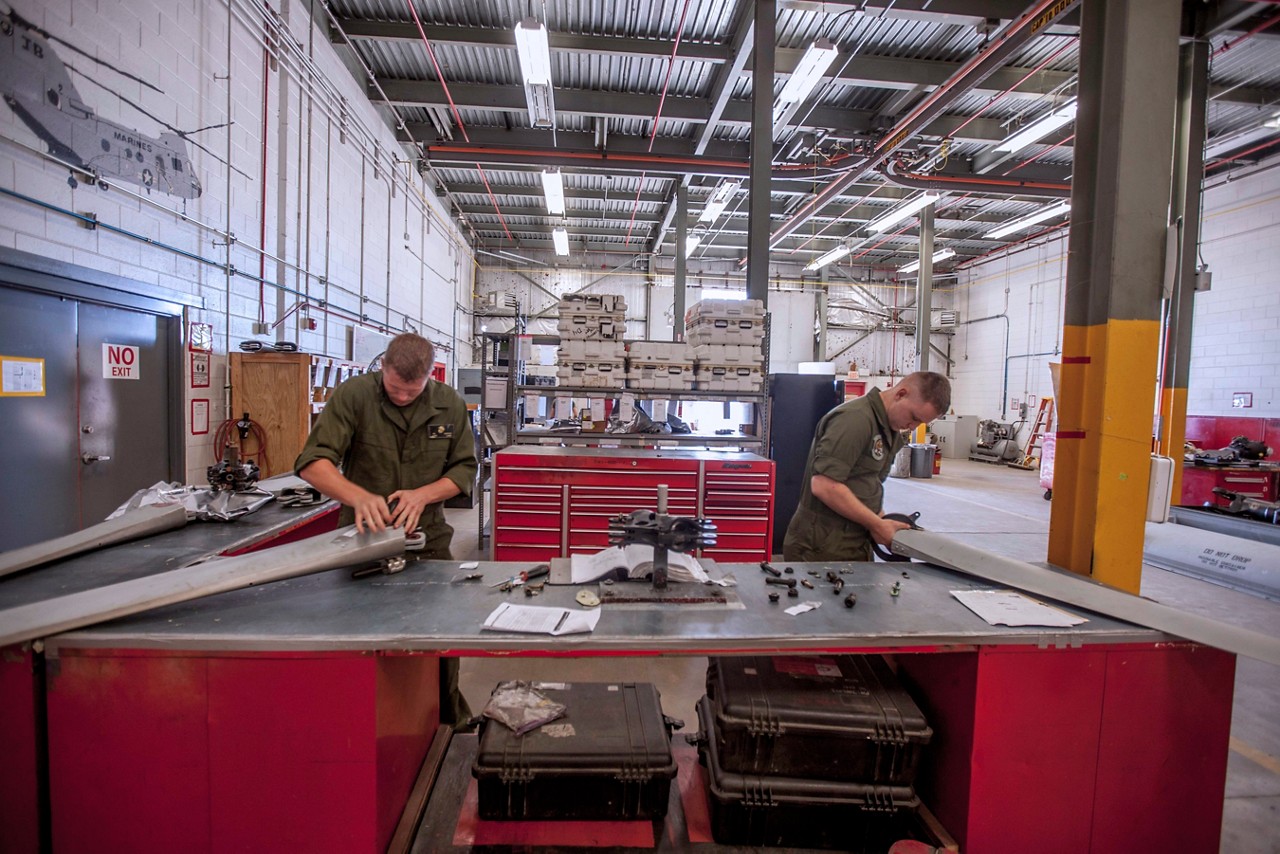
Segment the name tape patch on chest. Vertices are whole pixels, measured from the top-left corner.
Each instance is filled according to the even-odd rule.
[[[453,425],[440,424],[438,425],[428,425],[427,429],[428,433],[428,438],[435,439],[442,438],[451,439],[454,435],[454,429]]]

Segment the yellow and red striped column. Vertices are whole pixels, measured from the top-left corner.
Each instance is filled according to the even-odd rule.
[[[1048,559],[1055,564],[1132,592],[1139,591],[1154,419],[1165,239],[1168,219],[1181,5],[1161,0],[1086,0],[1082,7],[1079,85],[1059,414]]]

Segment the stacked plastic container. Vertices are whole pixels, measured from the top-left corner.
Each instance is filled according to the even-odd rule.
[[[894,841],[920,834],[919,801],[912,787],[921,755],[932,734],[921,712],[880,656],[829,656],[730,657],[709,659],[707,694],[697,702],[700,758],[706,769],[713,835],[718,844],[834,848],[846,851],[886,851]]]
[[[693,305],[685,314],[685,339],[693,347],[696,359],[695,380],[697,389],[703,391],[734,391],[757,393],[762,390],[764,369],[762,346],[764,335],[764,304],[758,300],[705,299]]]
[[[628,349],[627,388],[641,390],[660,390],[691,391],[694,387],[694,350],[688,343],[646,342],[630,342]]]
[[[622,295],[606,294],[570,295],[560,299],[558,329],[561,341],[558,353],[557,381],[560,386],[591,388],[622,388],[624,383],[626,352],[622,339],[625,333],[626,302]]]

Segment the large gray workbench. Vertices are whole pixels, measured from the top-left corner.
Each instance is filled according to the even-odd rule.
[[[896,653],[897,668],[925,711],[936,734],[918,784],[921,796],[965,851],[1217,850],[1235,657],[1097,614],[1073,629],[991,627],[949,595],[952,590],[993,586],[957,573],[918,564],[793,565],[795,578],[811,580],[816,588],[773,604],[758,565],[721,565],[738,582],[729,605],[607,605],[593,634],[556,637],[492,632],[479,626],[498,603],[572,606],[577,587],[552,587],[533,598],[487,586],[529,565],[481,563],[482,581],[463,581],[458,563],[412,561],[401,574],[354,579],[343,569],[213,596],[46,639],[47,765],[55,847],[148,850],[241,848],[346,852],[384,849],[437,728],[438,654],[532,656]],[[146,541],[0,583],[0,606],[16,605],[97,582],[155,572],[191,559],[192,549]],[[828,570],[848,570],[839,596],[824,579]],[[783,609],[811,599],[821,608],[793,617]],[[852,610],[842,604],[851,591],[859,598]]]

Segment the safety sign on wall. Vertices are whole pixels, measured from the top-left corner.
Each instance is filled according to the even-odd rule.
[[[103,377],[109,379],[121,379],[136,380],[140,379],[140,352],[138,347],[132,346],[103,343]]]
[[[190,352],[191,388],[206,388],[210,386],[210,354],[202,352]]]

